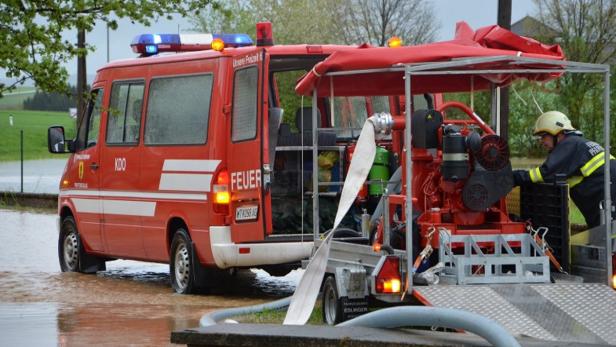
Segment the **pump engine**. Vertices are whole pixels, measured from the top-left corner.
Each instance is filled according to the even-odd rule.
[[[491,132],[481,134],[472,125],[473,121],[458,121],[453,124],[443,120],[442,114],[435,110],[426,112],[417,112],[412,115],[414,128],[413,137],[418,139],[414,144],[412,152],[413,162],[413,177],[414,207],[418,212],[416,223],[422,236],[422,246],[426,245],[429,230],[443,226],[454,234],[476,234],[521,233],[526,229],[523,223],[512,222],[507,214],[505,199],[513,184],[508,145],[504,139]],[[438,247],[437,236],[431,239],[433,247]]]
[[[454,234],[467,234],[471,235],[523,233],[526,224],[512,221],[508,216],[505,198],[513,185],[509,148],[505,140],[496,134],[474,114],[470,120],[444,120],[442,113],[436,110],[418,110],[412,116],[412,158],[413,226],[419,233],[419,244],[424,248],[429,242],[433,248],[438,248],[438,234],[433,231],[442,228]],[[402,198],[398,199],[392,196],[392,206],[398,201],[402,208]],[[398,157],[405,158],[400,150]],[[402,244],[393,247],[405,248]],[[404,171],[402,182],[406,181]],[[402,159],[402,167],[407,167]]]

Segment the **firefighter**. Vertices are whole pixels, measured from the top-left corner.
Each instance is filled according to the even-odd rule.
[[[560,174],[566,176],[570,189],[570,196],[583,215],[589,228],[600,225],[600,204],[604,199],[604,148],[597,143],[584,138],[582,133],[574,128],[566,115],[558,111],[544,112],[537,120],[534,129],[534,135],[539,137],[542,145],[549,153],[545,161],[539,166],[530,170],[514,170],[513,177],[515,186],[531,183],[537,183],[547,181],[554,181],[555,175]],[[616,160],[610,155],[610,172],[612,184],[616,181]],[[616,189],[611,188],[611,201],[615,202]],[[614,211],[611,216],[614,218]]]

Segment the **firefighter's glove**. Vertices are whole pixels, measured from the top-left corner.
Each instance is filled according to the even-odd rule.
[[[524,179],[527,174],[527,171],[525,170],[514,170],[513,173],[513,177],[514,187],[522,185],[524,183]]]

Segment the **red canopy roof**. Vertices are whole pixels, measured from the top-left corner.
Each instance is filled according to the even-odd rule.
[[[559,45],[548,46],[532,39],[517,35],[496,25],[481,28],[474,32],[465,22],[457,22],[455,40],[396,48],[361,46],[354,50],[338,51],[319,63],[298,82],[295,89],[298,94],[311,95],[314,87],[318,85],[318,93],[325,96],[330,94],[330,85],[334,86],[335,94],[343,96],[358,95],[404,95],[403,71],[384,72],[356,75],[334,76],[332,83],[324,74],[332,72],[372,69],[382,69],[394,67],[401,64],[439,62],[449,61],[458,58],[470,58],[495,56],[517,56],[555,60],[564,60],[564,55]],[[487,89],[493,83],[503,86],[518,78],[545,81],[555,78],[559,75],[554,73],[532,74],[507,73],[495,75],[464,75],[412,76],[412,93],[454,92]],[[507,69],[528,67],[533,64],[511,66],[507,60],[474,67],[484,69]]]

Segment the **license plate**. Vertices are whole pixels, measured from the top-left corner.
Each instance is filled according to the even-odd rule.
[[[243,220],[252,220],[257,219],[258,207],[259,206],[244,206],[242,207],[238,207],[236,210],[236,215],[235,219],[238,221]]]

